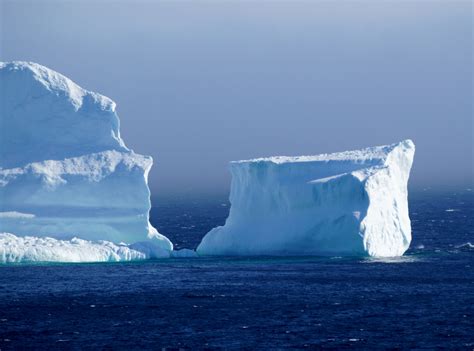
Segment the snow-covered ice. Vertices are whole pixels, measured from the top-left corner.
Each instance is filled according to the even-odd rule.
[[[408,210],[407,184],[416,146],[410,139],[396,144],[369,148],[361,150],[314,156],[290,157],[274,157],[234,162],[230,164],[232,179],[230,199],[231,205],[230,213],[224,226],[214,228],[204,237],[197,250],[200,255],[346,255],[389,257],[402,255],[408,248],[411,241],[411,227]]]
[[[83,89],[62,75],[36,63],[13,62],[0,64],[0,125],[0,232],[14,233],[15,237],[36,236],[28,239],[30,244],[34,240],[39,256],[24,254],[33,259],[41,257],[59,261],[104,259],[105,258],[151,256],[150,247],[166,251],[170,255],[172,244],[149,223],[150,195],[147,180],[152,163],[152,157],[137,154],[127,148],[120,136],[119,120],[115,111],[115,103],[107,97]],[[120,243],[132,244],[146,241],[147,253],[136,254],[133,249],[110,245],[107,252],[102,244],[100,250],[95,243],[99,240]],[[68,251],[59,251],[54,246],[59,243],[63,247],[69,247]],[[1,243],[4,247],[11,236],[4,236]],[[27,243],[22,238],[14,240],[18,245]],[[89,249],[93,250],[90,255],[82,254]],[[46,253],[47,247],[51,247],[51,254]],[[73,249],[79,250],[73,254]]]

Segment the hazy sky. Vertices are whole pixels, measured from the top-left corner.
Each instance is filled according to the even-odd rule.
[[[100,92],[117,102],[122,135],[128,146],[140,153],[152,155],[155,160],[150,182],[154,195],[186,192],[203,193],[227,191],[229,186],[228,161],[261,156],[315,154],[390,143],[411,137],[418,147],[410,183],[414,187],[453,185],[469,186],[473,178],[473,110],[472,2],[468,1],[284,1],[45,1],[1,1],[1,33],[0,60],[25,60],[38,62],[64,74],[88,90]]]

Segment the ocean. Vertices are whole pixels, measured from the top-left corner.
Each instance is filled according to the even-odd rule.
[[[411,193],[409,200],[413,231],[412,246],[404,257],[394,259],[297,257],[207,258],[171,259],[126,263],[7,265],[0,266],[0,350],[79,349],[306,349],[322,348],[337,349],[425,349],[444,348],[473,350],[474,345],[474,192],[469,190],[442,192],[427,190]],[[177,248],[195,248],[207,230],[224,223],[229,207],[226,196],[204,198],[154,199],[151,220],[161,232],[169,237]]]

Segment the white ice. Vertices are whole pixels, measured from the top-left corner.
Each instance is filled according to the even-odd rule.
[[[407,184],[416,146],[410,139],[396,144],[369,148],[361,150],[314,156],[290,157],[275,157],[233,162],[230,165],[232,179],[230,199],[231,205],[230,213],[224,226],[214,228],[204,237],[197,250],[199,255],[330,255],[394,257],[402,255],[408,248],[411,241],[411,227],[408,210]]]
[[[115,103],[107,97],[85,90],[64,76],[38,64],[22,62],[0,63],[0,125],[0,232],[9,232],[18,237],[35,236],[36,243],[42,243],[41,238],[49,237],[66,241],[48,241],[48,245],[42,247],[40,256],[61,261],[69,261],[65,255],[70,254],[72,260],[111,257],[135,257],[134,250],[120,246],[107,251],[87,242],[105,241],[130,244],[149,241],[149,247],[157,247],[170,253],[173,247],[170,241],[162,235],[149,223],[150,193],[147,182],[148,174],[152,165],[152,157],[138,154],[127,148],[120,136],[118,116],[115,111]],[[66,248],[74,237],[87,241],[78,246],[74,243],[73,248],[78,250],[74,255],[72,250],[59,254],[53,243],[59,243]],[[90,257],[83,253],[89,248],[94,251]],[[50,255],[45,254],[47,247],[53,247]]]

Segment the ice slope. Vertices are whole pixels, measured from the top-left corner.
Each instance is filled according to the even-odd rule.
[[[396,144],[369,148],[361,150],[314,156],[290,157],[275,157],[233,162],[229,165],[232,175],[230,201],[232,205],[225,225],[213,229],[204,237],[197,250],[199,255],[317,255],[376,256],[383,257],[400,256],[408,249],[411,239],[411,230],[407,199],[407,184],[416,146],[410,139]]]
[[[38,64],[23,62],[0,63],[0,232],[9,232],[19,236],[31,235],[66,240],[76,237],[88,241],[106,240],[115,243],[131,244],[146,241],[170,253],[173,245],[149,223],[150,196],[147,179],[152,163],[152,157],[137,154],[126,147],[119,134],[119,120],[115,111],[115,103],[107,97],[83,89],[64,76]],[[59,255],[58,260],[65,259]]]

